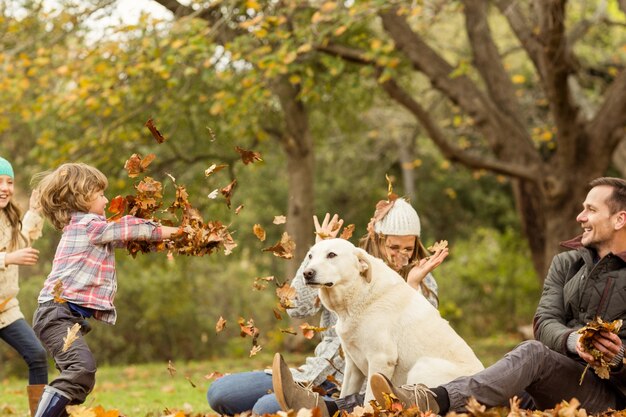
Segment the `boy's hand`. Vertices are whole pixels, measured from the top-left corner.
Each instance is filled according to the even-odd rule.
[[[165,239],[169,239],[173,237],[179,236],[183,234],[183,230],[182,227],[161,226],[162,233],[162,237],[165,241]]]
[[[5,265],[12,265],[10,264],[19,265],[33,265],[37,263],[38,259],[39,251],[36,249],[30,247],[11,252],[6,254],[5,259]]]

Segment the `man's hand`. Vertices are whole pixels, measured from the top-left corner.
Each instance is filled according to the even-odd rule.
[[[5,265],[12,265],[10,264],[19,265],[34,265],[38,260],[39,250],[29,247],[21,249],[12,252],[6,253],[5,258]]]
[[[610,332],[598,332],[593,339],[593,344],[596,349],[601,352],[606,363],[610,364],[619,353],[622,347],[622,342],[617,334]],[[580,357],[592,366],[596,367],[601,366],[601,363],[597,360],[588,352],[584,350],[579,340],[576,347],[576,350]]]
[[[335,238],[339,232],[342,226],[344,221],[339,218],[338,214],[333,215],[331,218],[329,213],[326,213],[321,225],[316,215],[313,216],[314,224],[315,225],[316,243],[326,239]]]

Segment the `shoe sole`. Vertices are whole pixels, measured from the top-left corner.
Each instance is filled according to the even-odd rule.
[[[272,369],[272,381],[274,393],[277,401],[281,407],[283,411],[290,410],[285,400],[283,389],[282,390],[283,385],[282,381],[279,370],[280,370],[282,359],[280,353],[275,353],[273,360]]]
[[[373,374],[370,380],[370,385],[373,394],[379,406],[384,410],[386,406],[384,393],[390,394],[394,394],[393,388],[391,382],[384,375],[380,374]]]

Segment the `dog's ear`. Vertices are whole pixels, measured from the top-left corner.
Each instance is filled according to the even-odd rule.
[[[365,280],[367,283],[371,282],[371,269],[372,271],[370,260],[370,255],[364,250],[360,248],[355,248],[355,252],[357,259],[358,263],[358,267],[360,274]]]

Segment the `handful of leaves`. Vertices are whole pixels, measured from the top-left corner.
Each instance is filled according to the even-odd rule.
[[[600,366],[592,366],[595,372],[601,379],[608,379],[610,374],[609,363],[607,363],[602,352],[595,348],[593,341],[596,334],[602,332],[611,332],[617,334],[622,326],[622,320],[620,319],[609,322],[605,322],[599,317],[589,323],[577,331],[582,335],[579,340],[582,347],[585,351],[593,356],[595,360],[599,362]],[[589,363],[585,368],[578,384],[582,384],[585,373],[590,366]]]

